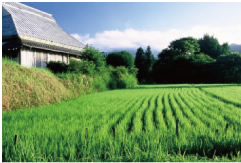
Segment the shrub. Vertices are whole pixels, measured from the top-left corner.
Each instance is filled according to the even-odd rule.
[[[93,81],[92,77],[78,73],[79,74],[73,73],[64,73],[60,74],[56,74],[59,79],[60,77],[61,83],[63,83],[65,87],[69,90],[72,98],[74,97],[78,97],[78,96],[92,92],[92,85]]]
[[[91,74],[91,75],[95,73],[95,64],[91,61],[82,60],[80,61],[74,60],[70,60],[70,63],[68,67],[68,72],[75,73],[90,74]]]
[[[97,70],[99,70],[99,68],[105,66],[106,64],[105,58],[103,54],[98,50],[93,48],[94,47],[87,46],[81,57],[82,59],[88,61],[92,61],[94,63],[96,71]]]
[[[120,67],[112,68],[111,71],[111,81],[109,83],[109,87],[110,89],[123,88],[131,88],[136,86],[137,84],[137,78],[136,80],[135,76],[131,75],[128,71],[128,69],[122,66],[118,66]]]
[[[47,68],[53,72],[54,73],[63,73],[67,72],[68,68],[68,65],[63,62],[57,61],[59,62],[51,61],[48,63],[47,64]]]

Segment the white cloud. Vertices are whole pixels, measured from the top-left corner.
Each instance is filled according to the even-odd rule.
[[[89,44],[103,51],[107,51],[115,49],[126,49],[133,48],[135,49],[141,46],[144,48],[149,44],[153,50],[160,51],[168,46],[170,42],[176,39],[183,37],[191,36],[197,38],[201,38],[204,34],[208,34],[213,35],[222,43],[226,42],[231,43],[241,43],[241,24],[236,26],[215,27],[205,26],[194,26],[189,29],[172,29],[165,31],[138,30],[132,29],[130,28],[122,31],[118,30],[103,31],[103,32],[95,34],[93,38],[88,35],[82,36],[76,33],[71,35],[85,44]]]

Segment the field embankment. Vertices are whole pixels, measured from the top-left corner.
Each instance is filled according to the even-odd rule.
[[[129,88],[137,86],[137,81],[134,74],[129,72],[128,68],[122,67],[118,67],[104,66],[100,67],[98,71],[93,69],[92,70],[84,69],[92,64],[93,67],[93,62],[80,61],[71,61],[69,65],[65,65],[71,67],[68,71],[60,73],[53,73],[46,69],[33,68],[29,68],[23,67],[13,62],[3,58],[3,80],[2,84],[3,94],[3,103],[2,107],[4,111],[13,109],[28,108],[36,106],[40,106],[50,104],[57,103],[67,99],[73,99],[85,94],[102,91],[110,89],[114,89]]]
[[[49,71],[45,69],[29,68],[23,67],[11,61],[3,59],[2,70],[2,106],[3,111],[11,109],[27,108],[35,106],[47,105],[48,104],[57,103],[70,98],[76,97],[86,92],[90,89],[88,83],[89,79],[85,76],[78,76],[79,80],[69,78],[64,80],[57,77]]]

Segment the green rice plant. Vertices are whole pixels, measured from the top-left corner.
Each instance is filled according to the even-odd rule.
[[[18,161],[46,162],[55,161],[63,162],[98,161],[182,161],[188,162],[191,161],[226,161],[241,162],[241,125],[240,116],[241,109],[237,106],[218,98],[209,95],[199,89],[201,87],[219,89],[231,87],[233,89],[234,85],[191,85],[183,84],[181,85],[141,85],[134,89],[108,91],[86,95],[78,98],[50,105],[25,109],[3,112],[2,127],[2,157],[3,161],[9,161],[13,162]],[[176,119],[179,119],[179,136],[176,135]],[[15,137],[17,134],[17,142]]]

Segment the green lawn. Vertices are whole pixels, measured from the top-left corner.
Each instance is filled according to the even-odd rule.
[[[193,85],[183,84],[181,85],[142,85],[134,89],[108,91],[89,95],[77,99],[43,107],[28,109],[22,109],[3,113],[2,127],[3,161],[241,161],[241,85]],[[14,144],[15,135],[18,135],[16,147]],[[176,131],[176,123],[178,119],[178,123],[178,137]]]

